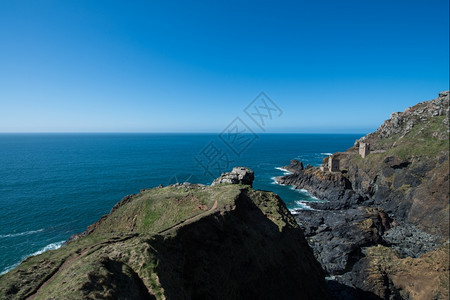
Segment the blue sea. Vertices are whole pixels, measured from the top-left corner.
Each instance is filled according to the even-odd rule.
[[[72,234],[81,232],[109,211],[115,203],[128,194],[138,193],[141,189],[187,181],[208,184],[222,172],[229,171],[234,166],[247,166],[255,171],[254,188],[272,191],[280,195],[290,209],[306,208],[304,201],[316,201],[305,191],[297,191],[287,187],[274,184],[274,177],[283,175],[284,171],[280,168],[294,158],[315,166],[320,165],[323,158],[331,153],[348,149],[364,134],[263,134],[256,135],[180,134],[0,134],[0,274],[8,271],[27,257],[58,248]]]

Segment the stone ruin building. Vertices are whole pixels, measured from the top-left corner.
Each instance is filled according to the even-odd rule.
[[[370,152],[370,145],[368,143],[360,142],[359,145],[359,154],[363,157],[361,158],[365,158]]]

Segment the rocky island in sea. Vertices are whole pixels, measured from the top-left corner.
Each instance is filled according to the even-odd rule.
[[[328,299],[329,295],[323,271],[306,241],[301,230],[281,199],[274,193],[255,190],[251,186],[254,178],[253,171],[242,167],[238,167],[216,179],[211,186],[186,183],[144,190],[138,194],[125,197],[112,208],[111,212],[89,227],[83,233],[72,236],[65,246],[27,259],[15,269],[0,277],[0,299],[7,299],[297,299]]]
[[[278,183],[308,190],[313,195],[328,202],[322,203],[308,203],[314,210],[298,210],[295,217],[306,235],[308,242],[325,271],[333,298],[340,299],[448,299],[449,295],[449,91],[439,93],[439,97],[433,100],[420,103],[401,112],[394,113],[377,130],[356,141],[353,147],[342,153],[336,153],[324,159],[321,167],[304,167],[301,162],[294,160],[284,168],[293,173],[276,179]]]

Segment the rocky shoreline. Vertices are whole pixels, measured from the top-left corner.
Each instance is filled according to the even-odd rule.
[[[388,299],[392,297],[396,299],[402,299],[400,292],[396,290],[392,283],[377,287],[377,281],[369,286],[360,279],[372,276],[377,276],[385,277],[383,281],[390,282],[387,275],[373,273],[368,275],[366,269],[362,265],[367,256],[366,249],[380,245],[394,251],[399,259],[408,257],[416,258],[426,253],[437,250],[448,242],[442,235],[428,233],[414,225],[404,221],[398,221],[391,217],[381,208],[375,206],[372,201],[354,192],[344,190],[340,176],[333,176],[331,181],[323,184],[331,189],[326,202],[307,202],[313,210],[297,210],[294,217],[304,232],[309,244],[313,249],[316,258],[321,264],[327,275],[329,288],[335,299]],[[295,173],[279,177],[275,180],[280,184],[291,185],[294,177],[300,178],[293,186],[298,189],[307,189],[315,197],[323,195],[323,191],[311,185],[306,185],[303,176],[310,177],[298,171]]]
[[[448,299],[448,274],[449,270],[448,247],[448,209],[449,205],[448,142],[449,92],[442,92],[437,99],[420,103],[402,113],[395,113],[376,131],[355,142],[354,146],[346,151],[325,158],[321,167],[304,167],[302,162],[293,160],[283,168],[293,173],[275,178],[277,183],[305,190],[325,202],[307,202],[313,210],[295,210],[295,219],[303,230],[316,258],[326,272],[330,290],[335,299]]]

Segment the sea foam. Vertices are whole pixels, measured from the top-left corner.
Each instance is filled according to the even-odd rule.
[[[62,246],[65,241],[60,241],[58,242],[52,243],[33,253],[29,255],[22,257],[21,261],[17,263],[7,267],[3,270],[0,272],[0,276],[5,274],[7,273],[18,266],[22,262],[27,258],[30,257],[38,255],[50,250],[54,250],[58,249]]]
[[[30,235],[36,233],[42,232],[45,229],[40,229],[38,230],[29,231],[18,233],[12,233],[8,234],[0,235],[0,238],[19,237],[18,236]]]
[[[292,187],[291,188],[292,190],[305,194],[309,195],[307,196],[314,200],[319,201],[324,201],[312,195],[307,191],[309,190],[303,189],[296,189]]]
[[[279,167],[276,167],[274,168],[281,171],[285,174],[283,175],[288,175],[293,173],[283,168]]]
[[[43,253],[50,250],[55,250],[60,248],[65,241],[60,241],[58,242],[52,243],[37,251],[29,255],[30,256],[35,256]]]
[[[307,201],[294,201],[297,207],[289,209],[290,213],[294,215],[298,214],[298,211],[303,210],[315,210],[307,204]]]

